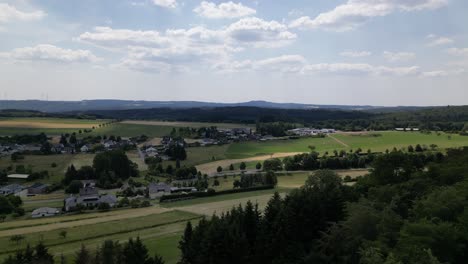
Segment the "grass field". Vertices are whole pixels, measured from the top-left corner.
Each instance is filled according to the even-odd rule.
[[[395,132],[377,132],[383,136],[375,137],[365,133],[361,134],[350,133],[334,134],[333,137],[319,138],[303,138],[296,140],[259,142],[248,142],[231,144],[226,153],[227,158],[243,158],[274,153],[299,152],[306,152],[310,151],[308,147],[312,145],[316,147],[316,151],[323,153],[327,151],[331,152],[334,150],[347,150],[360,148],[365,151],[370,148],[373,151],[381,151],[390,150],[394,147],[401,148],[405,148],[409,145],[415,146],[416,144],[427,145],[434,144],[438,145],[439,149],[444,149],[452,147],[468,146],[468,137],[455,134],[451,135],[449,140],[449,134],[442,133],[438,136],[436,133],[426,134],[415,132]]]
[[[321,152],[328,151],[332,151],[335,149],[340,149],[344,147],[334,140],[328,137],[325,138],[303,138],[295,140],[278,140],[262,142],[246,142],[231,144],[227,151],[226,155],[228,158],[235,159],[244,158],[263,155],[267,155],[275,153],[298,152],[307,152],[311,150],[307,147],[311,145],[315,146],[317,151]]]
[[[384,151],[387,149],[391,150],[394,146],[398,149],[405,148],[409,145],[415,146],[417,144],[425,145],[436,144],[440,149],[444,149],[453,147],[468,146],[468,136],[461,136],[457,134],[449,134],[441,133],[439,137],[435,132],[429,134],[425,134],[417,132],[379,132],[375,134],[380,134],[383,136],[376,137],[371,134],[358,134],[348,133],[333,135],[338,139],[346,143],[350,148],[354,149],[361,148],[365,151],[370,148],[373,151]],[[450,135],[451,139],[448,139]]]
[[[159,244],[158,241],[164,237],[164,240],[178,240],[187,220],[196,219],[200,216],[189,212],[177,211],[169,211],[159,208],[143,208],[139,209],[123,210],[103,213],[101,218],[98,213],[45,219],[17,221],[20,223],[9,223],[8,229],[0,231],[0,258],[4,257],[10,252],[25,246],[25,242],[18,245],[9,241],[10,237],[15,234],[21,234],[25,236],[25,241],[32,243],[42,240],[50,249],[52,253],[63,253],[71,256],[81,244],[85,244],[88,248],[93,249],[92,245],[98,245],[107,239],[119,240],[124,241],[131,237],[140,236],[145,243]],[[178,256],[178,252],[168,252],[167,256],[173,259]],[[67,234],[66,238],[62,238],[59,234],[62,230],[66,230]],[[145,210],[150,210],[148,215],[140,214]],[[165,252],[158,252],[164,256]],[[177,236],[171,238],[176,232]],[[34,223],[36,226],[29,226]],[[173,247],[176,251],[178,247]]]

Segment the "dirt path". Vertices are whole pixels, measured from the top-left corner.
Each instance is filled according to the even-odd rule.
[[[172,211],[172,209],[168,209],[154,206],[145,208],[137,209],[132,209],[124,211],[120,211],[120,214],[118,214],[102,217],[87,219],[80,220],[67,222],[62,222],[43,225],[28,227],[23,227],[15,229],[0,231],[0,237],[25,234],[31,233],[48,231],[65,228],[95,224],[100,223],[120,220],[140,217]]]
[[[280,158],[297,155],[298,154],[302,154],[302,152],[291,152],[289,153],[277,153],[269,155],[265,155],[248,158],[240,159],[228,159],[211,162],[199,165],[196,166],[197,170],[201,171],[203,173],[209,174],[209,175],[217,172],[216,170],[218,166],[220,166],[224,168],[229,166],[230,164],[234,164],[244,162],[261,161],[272,158]]]
[[[330,134],[327,135],[338,143],[342,145],[347,148],[349,148],[351,147],[342,141],[338,139]]]

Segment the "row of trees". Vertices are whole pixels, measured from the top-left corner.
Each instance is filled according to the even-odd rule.
[[[354,186],[343,185],[340,178],[332,171],[317,171],[307,181],[304,187],[294,191],[285,197],[275,194],[262,214],[253,203],[234,208],[228,213],[201,220],[195,228],[188,223],[180,245],[182,256],[181,263],[220,263],[221,258],[223,263],[360,263],[383,263],[387,264],[408,263],[466,263],[468,243],[468,148],[450,150],[439,160],[424,164],[411,153],[396,151],[376,157],[370,174],[360,178]]]
[[[123,181],[131,177],[137,177],[139,174],[137,164],[131,161],[127,156],[124,151],[118,150],[99,153],[94,157],[92,166],[83,166],[78,170],[72,165],[68,168],[63,181],[63,185],[67,186],[75,180],[97,180],[97,185],[103,188],[121,187]]]
[[[122,244],[116,241],[106,240],[95,250],[91,251],[83,245],[81,247],[75,254],[73,261],[70,263],[77,264],[163,264],[165,263],[161,256],[157,254],[152,257],[149,256],[148,250],[138,236],[135,240],[131,238],[126,242]],[[22,251],[17,252],[14,256],[9,256],[5,261],[4,259],[3,264],[53,264],[55,263],[53,255],[49,251],[47,247],[41,242],[40,242],[33,248],[29,245]],[[65,264],[66,261],[63,255],[61,255],[59,264]]]

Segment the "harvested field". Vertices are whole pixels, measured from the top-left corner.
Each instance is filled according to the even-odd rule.
[[[249,127],[253,127],[254,125],[250,124],[246,124],[224,123],[214,123],[192,122],[182,122],[160,121],[149,121],[131,120],[127,120],[127,121],[120,122],[126,124],[147,125],[158,126],[181,127],[189,127],[193,128],[208,127],[215,126],[218,128],[230,128]]]

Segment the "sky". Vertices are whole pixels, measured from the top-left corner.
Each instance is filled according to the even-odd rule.
[[[89,99],[108,99],[178,101],[241,102],[255,100],[319,104],[368,105],[394,106],[399,105],[468,105],[468,0],[261,0],[223,1],[167,0],[26,0],[5,1],[0,0],[0,99],[84,100]]]

